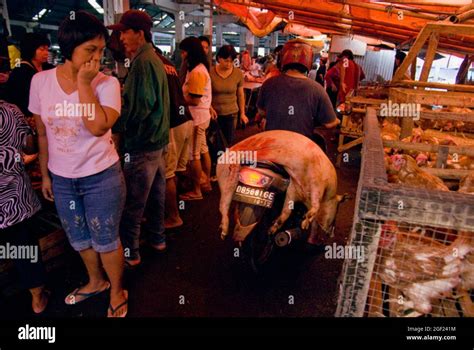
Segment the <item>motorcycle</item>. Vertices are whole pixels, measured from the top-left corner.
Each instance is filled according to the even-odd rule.
[[[271,257],[275,249],[282,249],[291,245],[298,240],[305,241],[311,231],[300,228],[308,209],[301,203],[295,203],[291,215],[279,231],[271,234],[269,230],[282,210],[286,195],[286,191],[290,181],[290,177],[283,166],[273,162],[260,160],[255,164],[246,164],[241,167],[238,176],[238,184],[233,194],[235,227],[239,230],[251,231],[245,240],[242,247],[244,255],[255,273],[260,273]],[[326,154],[326,143],[324,137],[316,133],[313,139]],[[331,235],[334,228],[334,222],[329,231],[324,233]],[[319,225],[318,229],[323,229]]]

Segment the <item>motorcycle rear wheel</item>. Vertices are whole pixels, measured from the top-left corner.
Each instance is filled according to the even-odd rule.
[[[244,242],[244,251],[247,258],[254,273],[260,273],[265,264],[267,263],[271,256],[274,245],[273,238],[267,234],[268,228],[270,227],[271,223],[266,215],[262,215],[265,209],[261,207],[258,207],[241,203],[239,207],[240,219],[241,225],[246,226],[253,224],[257,221],[260,220]]]

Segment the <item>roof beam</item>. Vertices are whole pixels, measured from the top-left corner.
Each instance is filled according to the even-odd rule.
[[[176,3],[172,1],[168,0],[154,0],[154,4],[164,11],[174,12],[178,12],[180,9],[179,5]]]
[[[37,28],[57,31],[59,28],[59,26],[46,24],[30,21],[26,21],[10,20],[10,24],[12,25],[19,26],[27,28]]]

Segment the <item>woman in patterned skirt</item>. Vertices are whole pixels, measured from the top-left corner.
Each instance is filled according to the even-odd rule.
[[[16,106],[0,100],[0,231],[0,246],[13,257],[14,263],[18,271],[22,285],[30,290],[32,297],[32,308],[35,314],[41,313],[47,307],[49,292],[44,289],[45,272],[41,257],[41,252],[36,239],[32,237],[29,227],[31,219],[41,208],[40,202],[32,188],[30,180],[25,170],[21,153],[31,154],[36,152],[32,129],[28,125],[23,114]],[[24,256],[9,253],[19,250],[28,253]]]

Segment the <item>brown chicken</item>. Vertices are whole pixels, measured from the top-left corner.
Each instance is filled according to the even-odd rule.
[[[398,154],[392,156],[392,162],[390,165],[388,170],[389,174],[394,174],[398,176],[399,182],[410,186],[434,190],[449,191],[448,187],[443,182],[441,179],[433,175],[427,173],[420,169],[415,160],[411,156]]]
[[[453,288],[464,286],[472,289],[474,265],[466,263],[466,258],[474,252],[474,247],[471,240],[465,236],[459,236],[451,245],[444,245],[433,239],[411,232],[405,232],[399,229],[395,222],[390,221],[382,226],[379,246],[380,250],[378,272],[380,277],[384,283],[401,291],[404,297],[402,305],[404,310],[412,309],[422,314],[429,314],[432,309],[432,301],[452,295]]]
[[[401,130],[400,126],[396,124],[385,119],[383,122],[382,126],[381,133],[382,140],[393,141],[398,141],[400,137],[400,134]],[[392,149],[388,147],[383,148],[386,154],[391,153]]]
[[[459,187],[458,192],[465,193],[474,194],[474,172],[473,172],[468,175],[462,178],[459,184]]]
[[[474,253],[471,252],[471,253],[467,255],[465,259],[463,259],[461,269],[461,288],[465,290],[469,290],[474,289]]]

